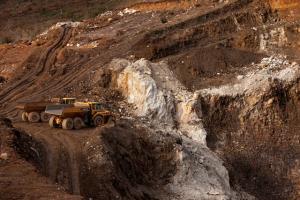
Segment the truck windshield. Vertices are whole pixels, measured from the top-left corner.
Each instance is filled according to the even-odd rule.
[[[63,104],[74,104],[75,103],[75,99],[63,99]]]
[[[101,110],[102,109],[102,105],[100,104],[93,104],[92,107],[94,110]]]

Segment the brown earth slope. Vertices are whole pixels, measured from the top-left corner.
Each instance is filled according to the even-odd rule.
[[[78,20],[94,17],[106,11],[124,7],[140,1],[136,0],[123,0],[119,1],[115,0],[111,1],[99,0],[91,0],[85,1],[79,0],[53,1],[45,0],[47,1],[33,0],[30,1],[26,0],[22,1],[16,0],[2,0],[0,3],[0,43],[4,43],[12,41],[23,40],[31,40],[34,36],[53,24],[59,21]]]

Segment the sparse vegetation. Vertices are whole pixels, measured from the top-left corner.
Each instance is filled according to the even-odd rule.
[[[7,11],[0,14],[0,43],[7,43],[18,40],[26,40],[38,34],[53,24],[60,21],[80,21],[85,18],[92,18],[108,10],[111,10],[115,8],[125,7],[129,4],[133,4],[142,1],[140,0],[112,0],[108,1],[104,0],[92,0],[84,1],[74,0],[54,1],[46,0],[48,1],[34,0],[20,0],[2,1],[0,0],[0,9],[5,7]],[[6,20],[11,16],[15,17],[10,20]],[[26,30],[25,38],[23,37],[24,33],[23,29]],[[30,29],[30,32],[26,31]],[[30,34],[30,37],[26,36]]]

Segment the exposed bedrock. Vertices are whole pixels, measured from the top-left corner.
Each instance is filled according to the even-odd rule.
[[[84,137],[79,135],[76,142],[58,143],[51,138],[44,140],[36,133],[31,134],[15,129],[15,144],[19,152],[27,158],[35,163],[42,173],[48,176],[54,181],[65,187],[69,192],[80,194],[86,198],[103,199],[207,199],[222,200],[236,198],[237,194],[231,190],[228,173],[219,158],[206,147],[199,143],[179,135],[173,131],[168,132],[156,131],[140,123],[133,123],[127,120],[123,120],[114,127],[106,127],[94,130]],[[75,155],[70,151],[77,142],[81,142]],[[62,138],[68,136],[58,134]]]
[[[299,65],[295,63],[291,63],[284,60],[274,57],[265,60],[260,64],[262,68],[245,76],[240,83],[233,85],[229,85],[209,90],[203,90],[200,99],[203,115],[204,126],[207,132],[207,145],[220,156],[224,160],[229,171],[231,184],[236,189],[241,188],[260,199],[298,199],[299,197],[299,156],[300,148],[299,141],[299,105]]]

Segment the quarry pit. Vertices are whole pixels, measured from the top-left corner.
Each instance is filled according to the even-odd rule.
[[[295,0],[266,0],[196,1],[154,1],[134,4],[124,8],[105,12],[95,17],[78,22],[58,22],[28,42],[18,42],[0,45],[0,197],[4,199],[102,199],[173,199],[242,200],[299,199],[300,191],[299,157],[300,149],[299,127],[300,121],[299,81],[300,77],[299,64],[300,4]],[[75,97],[79,100],[100,101],[108,105],[118,116],[115,124],[76,130],[51,129],[47,123],[25,123],[20,120],[20,111],[14,107],[20,102],[49,99],[54,97]]]

